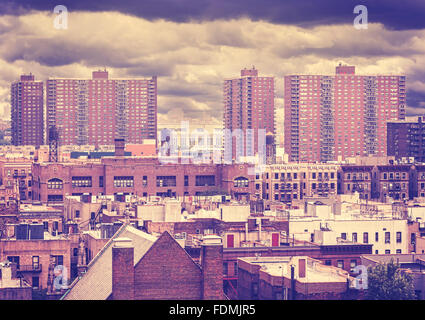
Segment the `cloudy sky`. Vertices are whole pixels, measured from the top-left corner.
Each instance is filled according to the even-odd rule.
[[[357,74],[405,74],[408,78],[408,115],[424,114],[425,106],[425,0],[389,0],[358,1],[344,0],[237,0],[122,0],[84,1],[1,0],[0,5],[0,118],[10,119],[10,83],[18,78],[20,74],[32,72],[40,81],[51,77],[74,77],[89,78],[93,70],[106,67],[112,77],[145,77],[158,76],[158,107],[159,126],[185,119],[195,123],[222,124],[222,79],[239,76],[241,68],[255,66],[261,75],[276,76],[276,107],[283,108],[283,76],[289,74],[333,74],[335,66],[340,62],[355,65]],[[54,7],[61,4],[68,8],[68,29],[54,29]],[[368,28],[361,30],[354,28],[354,7],[361,4],[368,8]]]

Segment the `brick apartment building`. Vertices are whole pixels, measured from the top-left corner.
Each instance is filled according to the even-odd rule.
[[[338,193],[343,194],[352,194],[356,192],[360,194],[360,199],[372,199],[372,196],[374,196],[372,188],[373,172],[374,166],[368,165],[342,165],[338,171]]]
[[[409,117],[405,120],[396,120],[388,121],[387,126],[387,153],[389,156],[393,156],[397,159],[413,157],[418,162],[425,162],[425,142],[424,138],[425,134],[425,126],[423,115],[418,117]]]
[[[16,146],[21,145],[28,145],[39,146],[43,144],[44,140],[44,108],[43,85],[43,81],[35,81],[34,75],[31,74],[27,75],[22,75],[19,81],[12,82],[11,89],[11,122],[12,144]]]
[[[255,193],[266,200],[277,201],[289,203],[304,199],[306,197],[328,197],[337,193],[337,172],[339,167],[334,164],[323,164],[317,163],[313,164],[291,163],[285,164],[273,164],[265,167],[265,172],[261,175],[256,176]]]
[[[224,129],[229,129],[233,134],[240,130],[243,139],[237,139],[234,135],[231,139],[225,136],[225,150],[232,150],[232,159],[237,160],[239,156],[253,156],[260,151],[265,156],[266,154],[265,145],[266,133],[270,133],[275,136],[274,84],[274,77],[262,77],[258,76],[258,70],[254,68],[241,70],[241,77],[234,79],[228,79],[224,81],[223,88],[224,110],[223,123],[224,121]],[[259,134],[259,129],[265,129],[264,137],[260,137],[260,141],[264,138],[264,143],[259,142]]]
[[[217,300],[224,299],[223,289],[222,262],[222,248],[221,239],[214,236],[206,236],[202,245],[201,263],[197,264],[174,239],[166,231],[158,238],[136,229],[128,225],[123,225],[94,259],[88,264],[86,272],[72,283],[69,289],[61,299],[68,300],[104,300],[108,299],[121,300],[159,300],[163,299],[170,300],[176,299],[181,300]]]
[[[60,145],[114,145],[114,138],[122,138],[129,143],[142,143],[144,139],[156,139],[157,133],[157,79],[155,75],[152,79],[109,79],[108,71],[94,71],[91,79],[49,79],[46,84],[47,98],[47,127],[56,126],[59,132]]]
[[[8,240],[4,239],[0,239],[0,261],[9,261],[17,264],[17,270],[22,276],[25,281],[31,285],[34,290],[40,291],[46,289],[52,291],[52,287],[53,283],[48,280],[53,278],[53,270],[55,266],[62,265],[67,268],[68,276],[70,276],[71,267],[70,263],[71,243],[69,239],[50,238],[48,239],[34,239],[20,240],[12,239]]]
[[[396,200],[402,200],[412,198],[412,192],[411,187],[414,182],[411,178],[413,173],[412,173],[416,168],[412,165],[401,165],[395,165],[377,166],[374,173],[374,177],[376,185],[373,186],[374,190],[374,197],[384,202],[389,198]]]
[[[6,207],[18,200],[32,200],[32,165],[33,161],[31,159],[19,158],[0,158],[0,205]]]
[[[370,76],[356,75],[354,66],[346,66],[338,65],[336,69],[336,75],[291,75],[285,76],[285,123],[285,149],[289,156],[290,161],[308,162],[337,160],[358,155],[385,155],[387,151],[387,121],[404,119],[405,115],[406,91],[405,76],[385,75]]]
[[[254,188],[253,180],[254,177],[248,174],[248,164],[225,165],[203,164],[198,165],[188,164],[161,164],[158,158],[103,157],[100,162],[82,163],[34,163],[33,170],[33,200],[38,200],[44,203],[63,203],[65,195],[115,195],[119,199],[131,194],[145,197],[152,196],[171,197],[195,195],[201,195],[213,192],[220,194],[226,193],[237,199],[248,199]]]

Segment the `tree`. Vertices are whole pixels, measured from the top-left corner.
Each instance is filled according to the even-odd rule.
[[[367,299],[372,300],[412,300],[416,299],[412,276],[401,269],[399,263],[394,263],[393,258],[389,263],[381,263],[368,269],[368,288]]]

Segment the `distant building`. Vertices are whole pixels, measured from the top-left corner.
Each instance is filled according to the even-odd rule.
[[[59,139],[60,145],[114,145],[114,138],[123,138],[128,143],[142,143],[144,139],[156,139],[157,129],[157,79],[155,75],[152,79],[109,79],[108,72],[104,71],[94,71],[91,79],[62,79],[56,78],[47,80],[47,127],[56,126],[59,132]]]
[[[43,144],[44,140],[44,112],[43,81],[35,81],[34,75],[30,74],[31,75],[22,75],[19,81],[12,82],[11,89],[11,120],[12,142],[13,145],[28,145],[39,146]]]
[[[289,155],[289,161],[312,162],[317,161],[331,161],[359,155],[386,155],[387,149],[387,134],[386,121],[404,119],[405,115],[406,93],[406,76],[382,75],[373,76],[355,75],[355,66],[344,66],[340,64],[336,69],[336,75],[291,75],[285,76],[285,121],[285,150]]]
[[[258,70],[254,68],[241,70],[241,78],[229,79],[224,81],[223,89],[224,107],[224,129],[227,129],[236,134],[238,131],[242,134],[239,138],[234,135],[230,138],[225,136],[225,152],[232,152],[232,159],[238,160],[239,157],[249,156],[253,156],[257,153],[261,152],[264,157],[266,156],[265,142],[267,133],[271,134],[270,139],[274,140],[275,130],[274,86],[274,77],[262,77],[258,76]],[[264,137],[260,137],[264,142],[259,144],[259,129],[264,129]]]
[[[404,121],[389,121],[387,124],[387,154],[390,156],[395,156],[396,159],[408,158],[412,157],[418,162],[425,162],[425,141],[423,138],[425,135],[425,124],[423,115],[418,117],[410,117]]]

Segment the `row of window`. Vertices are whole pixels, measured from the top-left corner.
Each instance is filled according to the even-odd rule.
[[[306,179],[306,173],[304,172],[299,173],[295,172],[293,173],[289,172],[285,173],[274,173],[274,179],[282,179],[280,180],[289,179],[297,179],[302,176],[302,179]],[[314,179],[334,179],[335,177],[335,173],[333,172],[327,173],[329,172],[321,172],[315,173],[317,172],[312,172],[311,174],[311,178]],[[269,174],[267,173],[266,172],[266,176],[267,180],[269,178]],[[259,175],[257,175],[256,179],[259,179]]]
[[[175,187],[177,184],[177,176],[156,176],[156,187]],[[87,187],[92,187],[92,176],[72,176],[72,187],[78,188]],[[134,187],[134,176],[115,176],[113,181],[114,187]],[[213,175],[197,175],[195,178],[195,186],[216,186],[215,176]],[[47,185],[47,189],[63,189],[63,180],[56,178],[48,180]],[[234,180],[234,187],[248,187],[248,179],[243,177],[239,177]],[[104,187],[104,176],[99,176],[99,187]],[[147,176],[143,176],[142,181],[142,185],[147,187],[148,183]],[[189,176],[185,175],[184,178],[184,186],[189,186]]]
[[[385,243],[391,243],[391,233],[389,232],[385,232],[384,237]],[[368,242],[369,244],[369,233],[364,231],[363,236],[363,243],[367,244]],[[402,232],[396,232],[396,243],[402,243]],[[351,238],[353,242],[357,242],[358,240],[358,234],[355,232],[352,233],[352,238]],[[379,232],[375,232],[375,242],[379,242]],[[347,240],[347,233],[341,233],[341,238],[345,240]]]

